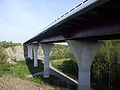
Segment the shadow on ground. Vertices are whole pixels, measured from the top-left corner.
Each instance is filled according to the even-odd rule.
[[[46,83],[54,87],[66,88],[68,89],[61,89],[64,90],[77,90],[77,86],[73,85],[71,85],[67,83],[61,79],[55,76],[51,75],[50,74],[50,78],[47,79],[43,78],[43,75],[40,75],[35,77],[36,79],[36,77],[40,79]],[[31,74],[32,75],[36,73],[44,71],[43,70],[43,64],[39,59],[38,62],[38,67],[34,67],[33,65],[34,61],[29,59],[26,59],[26,63]]]

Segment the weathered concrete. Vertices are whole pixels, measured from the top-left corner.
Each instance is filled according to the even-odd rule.
[[[94,57],[97,51],[101,44],[97,41],[85,41],[71,40],[67,40],[67,42],[76,58],[78,65],[79,69],[78,82],[78,90],[90,90],[90,75],[91,65]]]
[[[40,44],[43,50],[44,56],[44,78],[49,78],[49,73],[50,75],[49,70],[50,64],[49,60],[50,52],[53,46],[54,45],[50,43],[46,44],[48,43],[42,43]]]
[[[38,51],[39,45],[33,45],[34,58],[34,67],[37,67],[38,65]]]

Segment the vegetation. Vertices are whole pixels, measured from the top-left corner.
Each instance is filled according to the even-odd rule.
[[[102,46],[98,52],[93,62],[92,69],[92,83],[93,87],[94,87],[98,90],[119,90],[120,88],[119,84],[120,80],[120,47],[119,49],[120,45],[120,40],[109,40],[107,41],[103,41],[103,45]]]
[[[43,86],[49,85],[55,88],[57,89],[55,90],[67,90],[68,87],[68,89],[70,88],[74,88],[72,87],[58,78],[54,76],[52,76],[48,79],[44,79],[43,76],[39,76],[30,78],[25,77],[28,75],[29,75],[39,72],[43,71],[43,65],[40,61],[39,63],[39,67],[33,67],[33,60],[26,59],[28,60],[24,61],[26,60],[22,61],[18,61],[14,60],[17,64],[13,65],[11,65],[8,63],[6,61],[8,57],[5,51],[5,48],[18,45],[20,44],[15,44],[14,42],[14,44],[7,42],[1,42],[0,45],[0,75],[4,75],[5,74],[13,76],[13,77],[17,77],[22,79],[27,80],[38,83],[41,85],[45,85]],[[57,84],[56,82],[57,80]]]
[[[18,44],[6,42],[1,42],[0,45],[0,75],[11,75],[11,76],[20,78],[24,80],[27,80],[38,83],[41,85],[48,86],[48,85],[53,87],[57,90],[68,90],[70,88],[74,88],[72,87],[68,84],[64,82],[58,78],[54,76],[52,76],[48,79],[44,79],[43,76],[39,76],[30,78],[25,77],[28,75],[29,75],[39,72],[43,71],[43,65],[40,61],[39,63],[39,67],[33,67],[33,60],[29,60],[29,59],[25,61],[26,60],[22,61],[19,61],[13,60],[18,63],[14,65],[11,65],[8,63],[6,61],[8,57],[5,51],[5,48],[13,46],[20,45]]]
[[[10,71],[10,63],[9,65],[6,61],[8,58],[7,54],[5,50],[5,48],[12,47],[13,46],[22,45],[19,43],[15,43],[3,41],[4,42],[0,42],[0,74],[2,74]]]
[[[91,77],[92,75],[92,87],[96,90],[120,90],[120,85],[119,87],[120,79],[120,40],[105,40],[107,41],[102,41],[103,44],[99,51],[97,53],[94,59],[92,66],[91,73],[92,71]],[[75,74],[79,73],[76,71],[78,71],[77,64],[74,60],[76,59],[71,55],[72,57],[70,61],[60,61],[56,62],[52,61],[52,65],[56,68],[70,76],[75,78],[76,79],[77,79],[77,75]]]
[[[51,60],[63,59],[68,58],[72,58],[73,57],[72,53],[70,49],[67,45],[63,45],[55,44],[53,48],[52,49],[52,53],[50,59]]]
[[[28,59],[29,60],[23,61],[15,61],[18,63],[15,65],[10,66],[10,68],[9,72],[3,73],[1,74],[4,74],[11,75],[11,76],[20,78],[24,80],[33,81],[31,82],[39,83],[41,85],[48,86],[48,85],[55,88],[57,90],[69,90],[71,88],[73,88],[71,90],[76,88],[77,87],[72,87],[71,86],[60,79],[54,76],[50,76],[50,78],[48,79],[43,78],[43,76],[38,76],[30,78],[25,77],[28,75],[29,75],[39,72],[43,71],[43,62],[42,64],[39,60],[39,66],[38,67],[34,67],[32,63],[31,64],[32,61]]]
[[[8,71],[9,71],[9,65],[6,61],[6,60],[8,57],[6,54],[6,53],[3,47],[0,45],[0,74],[4,73]]]
[[[91,85],[94,90],[120,90],[120,85],[119,87],[120,79],[120,40],[105,40],[107,41],[102,41],[103,45],[102,46],[97,53],[92,64],[91,75],[92,81]],[[70,87],[68,84],[64,84],[63,86],[63,82],[57,78],[53,76],[48,80],[45,79],[41,76],[33,78],[26,78],[25,76],[36,72],[43,71],[43,67],[42,63],[39,62],[39,66],[38,68],[34,68],[32,64],[33,62],[29,60],[28,62],[27,60],[27,66],[25,61],[17,62],[18,64],[13,66],[9,65],[6,61],[7,58],[6,53],[3,49],[7,47],[5,45],[3,48],[3,44],[0,43],[0,74],[7,74],[5,73],[12,75],[16,77],[19,77],[23,79],[33,81],[42,84],[46,85],[57,86],[57,85],[63,87],[68,86],[66,87],[70,89]],[[52,50],[53,54],[52,52],[51,60],[53,66],[59,70],[74,78],[75,79],[77,79],[78,71],[77,63],[69,47],[65,45],[55,45]],[[63,61],[58,59],[66,59],[64,58],[68,58],[71,60],[67,60]],[[56,79],[59,82],[57,83],[56,84]],[[10,46],[9,44],[8,46]]]
[[[55,88],[57,89],[55,90],[67,90],[67,88],[70,89],[68,88],[74,89],[77,87],[71,87],[71,86],[60,79],[56,77],[51,75],[49,79],[46,79],[42,77],[44,76],[39,76],[32,78],[26,78],[26,75],[30,75],[35,73],[43,71],[43,63],[39,61],[39,63],[38,67],[34,67],[32,62],[34,62],[28,59],[25,61],[17,61],[17,65],[11,67],[11,71],[13,72],[10,72],[10,74],[16,77],[23,78],[21,79],[27,80],[38,83],[41,85],[49,85]],[[27,66],[26,64],[27,62]]]
[[[78,68],[77,64],[75,60],[69,60],[61,61],[57,60],[59,61],[51,61],[52,66],[59,70],[60,71],[64,73],[72,78],[75,78],[73,79],[77,80],[78,72]],[[73,70],[74,70],[74,71],[73,72]]]
[[[23,44],[19,43],[13,43],[11,40],[10,42],[2,41],[1,43],[0,41],[0,46],[3,46],[1,47],[6,48],[14,46],[21,46]]]

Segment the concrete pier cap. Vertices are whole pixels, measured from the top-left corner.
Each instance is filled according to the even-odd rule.
[[[45,78],[49,78],[50,74],[49,67],[50,69],[50,60],[49,62],[50,56],[50,52],[54,44],[52,43],[40,43],[41,46],[43,50],[44,56],[44,73],[43,77]]]
[[[96,54],[97,50],[100,48],[101,44],[99,41],[92,41],[76,40],[66,40],[66,41],[70,47],[72,52],[73,52],[74,55],[77,61],[78,67],[79,67],[78,76],[78,90],[90,90],[90,74],[91,66],[93,59]]]

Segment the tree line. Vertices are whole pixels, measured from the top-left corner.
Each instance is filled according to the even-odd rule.
[[[102,46],[101,47],[98,51],[93,61],[91,69],[91,79],[92,77],[91,82],[92,80],[91,86],[96,90],[120,90],[120,84],[119,86],[120,80],[120,40],[104,40],[99,42],[102,42]],[[74,56],[71,51],[69,47],[65,45],[55,45],[52,50],[52,52],[53,52],[51,57],[53,58],[51,59],[58,59],[58,60],[62,58],[69,58],[71,59],[69,65],[66,62],[62,64],[65,64],[60,66],[66,66],[71,70],[70,73],[74,75],[77,79],[78,70],[77,63]],[[66,69],[62,68],[64,69],[63,71]],[[69,73],[69,71],[67,72]]]

